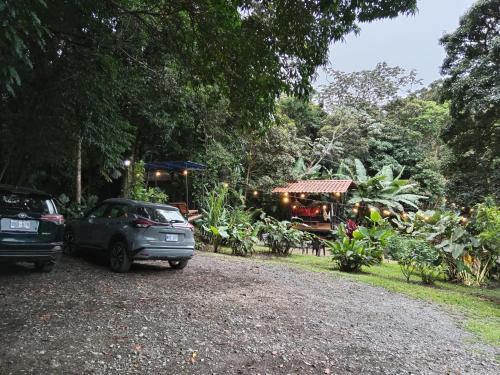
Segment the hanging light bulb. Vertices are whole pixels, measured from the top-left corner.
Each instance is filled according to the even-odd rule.
[[[352,209],[353,213],[357,213],[356,214],[358,213],[358,209],[356,208],[354,208]]]
[[[188,170],[186,169],[181,173],[185,176],[189,175],[188,174]]]
[[[322,207],[325,211],[327,209],[327,205],[323,205]]]
[[[253,192],[253,196],[256,196],[254,197],[258,196],[258,191],[254,190]]]
[[[284,202],[282,203],[288,204],[289,202],[289,198],[288,196],[284,196],[282,200]]]
[[[341,195],[341,193],[339,192],[335,192],[335,197],[339,198]]]
[[[160,171],[156,171],[155,174],[156,178],[157,177],[161,176],[161,172]]]
[[[305,199],[306,196],[305,193],[301,193],[300,196],[301,199]]]

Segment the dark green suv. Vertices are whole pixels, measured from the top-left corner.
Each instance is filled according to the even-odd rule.
[[[64,230],[64,217],[58,213],[51,195],[35,190],[5,185],[0,185],[0,260],[33,262],[36,269],[47,272],[52,270],[62,250]]]

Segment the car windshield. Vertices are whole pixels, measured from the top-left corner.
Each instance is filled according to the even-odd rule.
[[[138,210],[139,215],[140,215],[154,221],[162,223],[166,223],[177,222],[182,223],[186,221],[179,211],[175,210],[171,210],[158,208],[146,207],[140,207]]]
[[[47,214],[52,214],[56,212],[53,204],[46,196],[35,194],[25,194],[14,192],[4,191],[0,191],[0,212],[5,212],[20,211]]]

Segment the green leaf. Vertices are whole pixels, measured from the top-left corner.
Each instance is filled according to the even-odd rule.
[[[372,221],[377,223],[383,220],[383,219],[379,212],[375,210],[372,210],[370,214],[370,218]]]

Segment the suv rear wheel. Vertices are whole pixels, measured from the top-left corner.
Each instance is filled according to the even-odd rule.
[[[169,264],[171,268],[176,269],[182,269],[186,267],[188,263],[188,260],[182,260],[180,261],[169,261]]]
[[[121,240],[117,240],[112,243],[110,247],[109,254],[110,265],[111,269],[115,272],[122,273],[130,271],[131,266],[131,262],[132,263],[128,254],[127,245]]]

